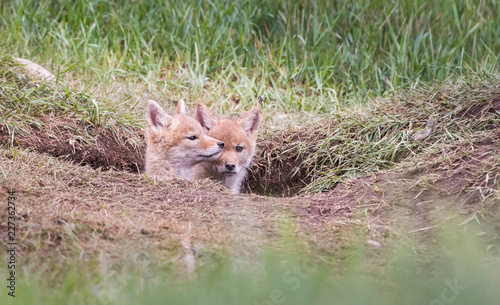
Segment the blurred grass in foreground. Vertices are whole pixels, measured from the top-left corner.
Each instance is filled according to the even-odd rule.
[[[1,295],[2,304],[204,304],[419,304],[496,304],[500,296],[498,285],[500,278],[500,258],[497,245],[487,245],[476,236],[465,233],[461,230],[436,232],[433,240],[402,239],[394,245],[386,244],[381,249],[354,243],[346,248],[344,255],[327,258],[323,256],[323,262],[314,261],[292,250],[281,253],[269,253],[259,260],[257,268],[242,268],[227,260],[204,262],[192,276],[181,271],[182,267],[139,259],[113,267],[107,265],[106,258],[95,259],[85,262],[76,260],[64,269],[31,271],[25,265],[17,283],[17,294],[16,299]]]

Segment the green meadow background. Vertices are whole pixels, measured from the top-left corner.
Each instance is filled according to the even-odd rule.
[[[151,81],[160,78],[164,69],[185,68],[208,79],[232,78],[235,83],[238,78],[247,77],[256,82],[278,87],[297,87],[298,94],[323,94],[331,91],[335,101],[340,102],[380,95],[406,84],[427,83],[467,75],[473,72],[493,72],[497,70],[499,59],[500,4],[493,0],[469,1],[463,0],[413,1],[259,1],[28,1],[1,1],[0,12],[2,17],[0,37],[3,49],[26,58],[51,63],[51,69],[61,65],[74,66],[79,71],[126,77],[134,75]]]
[[[259,101],[264,109],[295,115],[329,114],[332,110],[353,106],[369,107],[373,99],[415,86],[426,87],[436,83],[451,83],[468,79],[497,77],[500,52],[500,2],[492,0],[319,1],[128,1],[0,0],[0,55],[27,58],[62,75],[69,72],[83,85],[99,83],[109,86],[116,82],[143,85],[145,89],[158,90],[165,94],[187,92],[193,96],[209,91],[226,96],[222,104],[210,101],[217,109],[232,110],[228,96],[238,95],[244,108]],[[55,262],[38,268],[19,257],[21,267],[15,300],[7,296],[5,287],[6,263],[0,264],[1,284],[0,304],[362,304],[498,304],[500,299],[500,256],[497,225],[478,219],[464,224],[461,220],[433,235],[423,238],[407,231],[393,228],[396,238],[381,249],[366,245],[363,232],[348,232],[351,241],[337,253],[314,253],[294,238],[290,237],[291,248],[280,251],[268,250],[254,262],[254,268],[242,267],[234,257],[206,260],[194,275],[185,273],[180,267],[160,259],[152,263],[121,261],[105,270],[97,258],[82,262],[78,255],[61,266]],[[134,100],[116,100],[107,96],[106,104],[114,105],[136,121],[143,120],[134,111]],[[492,229],[497,239],[485,239],[483,232]],[[286,228],[283,235],[294,236]]]

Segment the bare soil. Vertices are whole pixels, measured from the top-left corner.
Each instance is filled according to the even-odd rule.
[[[418,234],[423,243],[432,239],[435,230],[448,215],[479,215],[492,223],[493,229],[499,237],[500,131],[497,118],[500,111],[500,97],[496,94],[452,115],[462,119],[465,127],[480,126],[489,132],[473,134],[453,144],[445,143],[430,151],[397,158],[397,167],[340,183],[329,192],[297,196],[299,192],[310,183],[315,164],[304,165],[305,157],[315,153],[316,144],[331,133],[327,125],[298,132],[279,133],[266,136],[260,144],[260,153],[246,183],[247,194],[231,195],[221,186],[208,180],[194,181],[177,180],[166,182],[149,181],[142,175],[144,142],[141,129],[94,126],[88,122],[50,116],[37,118],[43,125],[25,125],[14,133],[4,125],[0,125],[0,178],[1,202],[7,202],[7,190],[16,190],[17,236],[23,237],[18,250],[22,257],[36,264],[42,264],[52,257],[62,264],[66,255],[86,259],[104,254],[117,262],[128,256],[152,256],[179,265],[200,264],[207,260],[228,255],[247,262],[257,258],[265,247],[286,247],[286,233],[291,231],[305,245],[303,251],[330,257],[338,255],[354,234],[379,249],[397,235]],[[4,212],[0,217],[0,234],[5,242],[7,217]],[[300,142],[302,147],[289,149]]]
[[[41,117],[42,125],[35,125],[27,126],[24,130],[16,132],[12,135],[13,131],[7,129],[6,125],[0,125],[0,144],[6,146],[11,144],[15,147],[27,148],[40,153],[44,153],[54,157],[62,157],[81,165],[88,165],[95,169],[100,168],[106,170],[113,169],[137,172],[143,170],[144,164],[143,158],[144,146],[143,132],[137,129],[130,129],[125,132],[118,130],[113,130],[103,127],[96,128],[87,122],[68,119],[63,119],[51,117]],[[134,145],[131,143],[139,143]]]
[[[1,201],[6,202],[7,190],[15,188],[18,236],[24,236],[19,248],[20,254],[29,261],[40,263],[51,257],[109,255],[118,261],[128,255],[153,255],[163,260],[182,264],[186,255],[194,255],[196,264],[228,254],[244,261],[255,259],[264,247],[284,247],[283,225],[292,226],[294,234],[307,245],[306,251],[330,254],[338,253],[354,231],[364,230],[367,240],[374,240],[383,245],[385,240],[392,238],[397,230],[418,234],[424,239],[431,238],[432,230],[445,215],[457,212],[468,216],[480,211],[485,218],[498,213],[498,179],[500,172],[498,161],[498,148],[500,144],[500,128],[491,138],[474,141],[431,154],[414,164],[410,162],[395,170],[347,181],[326,193],[285,198],[267,197],[249,194],[231,195],[221,186],[209,181],[187,181],[181,180],[152,184],[142,176],[124,171],[96,169],[25,150],[1,149]],[[0,215],[0,236],[6,236],[6,213]],[[59,129],[54,127],[43,131],[47,135]]]

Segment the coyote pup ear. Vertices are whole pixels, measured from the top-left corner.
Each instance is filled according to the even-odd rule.
[[[243,128],[248,135],[252,134],[257,133],[261,120],[260,106],[255,106],[244,114],[238,121],[238,122]]]
[[[174,113],[177,114],[186,114],[186,107],[185,103],[183,99],[180,99],[178,102]]]
[[[147,106],[145,115],[148,126],[155,132],[159,132],[167,128],[168,125],[171,118],[171,116],[166,113],[162,108],[162,107],[152,100],[149,100]]]
[[[200,123],[202,127],[208,131],[209,130],[213,128],[218,122],[213,113],[209,110],[207,106],[202,103],[198,103],[196,112],[195,116],[196,120]]]

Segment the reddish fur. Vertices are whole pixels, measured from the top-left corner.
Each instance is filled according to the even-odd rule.
[[[208,136],[205,131],[197,121],[185,114],[184,103],[181,99],[174,114],[171,116],[165,113],[159,105],[153,101],[149,101],[146,113],[146,119],[148,124],[146,130],[146,138],[147,144],[145,164],[145,170],[148,175],[164,180],[172,179],[177,177],[181,178],[190,179],[194,178],[193,168],[197,163],[217,158],[222,149],[217,145],[220,141]],[[189,136],[196,136],[195,140],[188,139]]]
[[[225,143],[223,151],[217,159],[210,161],[201,163],[195,167],[195,178],[202,178],[210,177],[220,182],[235,193],[239,193],[248,168],[251,164],[254,155],[256,151],[256,143],[260,119],[260,110],[258,106],[254,107],[237,120],[231,119],[227,119],[217,120],[215,117],[205,105],[200,103],[197,109],[196,118],[207,131],[209,136],[219,139]],[[227,171],[226,164],[235,164],[235,171]],[[244,147],[240,153],[235,150],[237,146]]]

